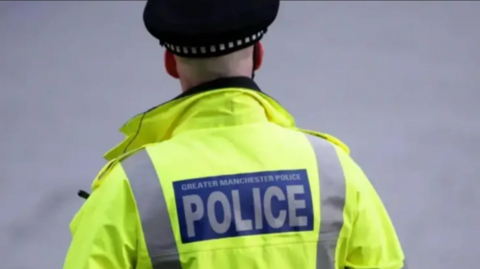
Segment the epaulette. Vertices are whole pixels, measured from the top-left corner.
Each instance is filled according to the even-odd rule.
[[[339,147],[343,150],[348,154],[350,154],[350,150],[348,146],[340,140],[337,138],[331,135],[314,131],[310,130],[297,128],[297,130],[302,132],[305,133],[324,139],[334,144]]]
[[[144,149],[145,145],[141,147],[136,149],[125,153],[121,155],[116,158],[111,160],[105,165],[103,167],[92,182],[91,189],[92,192],[96,190],[99,186],[100,187],[103,181],[102,181],[116,165],[126,158],[132,155],[138,151],[142,149]],[[90,195],[89,193],[83,190],[79,190],[76,194],[82,198],[87,199]]]

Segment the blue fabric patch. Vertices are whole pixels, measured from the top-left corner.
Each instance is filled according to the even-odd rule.
[[[290,232],[309,231],[313,230],[313,211],[311,193],[308,177],[306,170],[284,170],[278,171],[251,173],[203,178],[178,181],[173,183],[182,242],[189,243],[207,240],[252,235]]]

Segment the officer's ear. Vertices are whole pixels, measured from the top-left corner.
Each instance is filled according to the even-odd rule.
[[[164,57],[164,62],[165,68],[168,74],[172,77],[178,80],[179,76],[177,69],[175,58],[173,54],[167,50],[165,50]]]
[[[263,46],[261,42],[259,42],[254,45],[254,69],[255,71],[259,69],[262,65],[263,62],[264,50]]]

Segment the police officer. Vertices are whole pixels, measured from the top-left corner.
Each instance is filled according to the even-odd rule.
[[[254,71],[260,67],[263,55],[260,41],[277,15],[280,1],[269,0],[213,1],[185,1],[153,0],[147,2],[144,12],[144,21],[147,29],[165,49],[165,67],[168,74],[179,79],[184,93],[171,101],[151,109],[131,119],[121,129],[127,138],[104,156],[109,160],[92,185],[93,192],[71,223],[73,238],[65,263],[65,269],[169,269],[220,268],[331,269],[356,268],[395,269],[404,268],[404,255],[389,217],[376,192],[360,168],[349,156],[349,149],[342,142],[329,135],[297,128],[291,115],[276,101],[264,93],[252,79]]]

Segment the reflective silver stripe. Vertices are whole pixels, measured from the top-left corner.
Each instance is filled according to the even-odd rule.
[[[306,134],[314,150],[317,161],[318,172],[320,183],[320,200],[321,220],[319,236],[319,241],[317,247],[317,269],[336,269],[335,262],[336,249],[341,229],[343,225],[343,212],[345,203],[346,191],[346,182],[342,166],[334,146],[322,138]]]
[[[152,261],[153,269],[182,269],[174,235],[162,187],[150,157],[144,149],[138,152],[122,161],[123,168],[129,180],[132,191],[135,198],[149,255]]]

